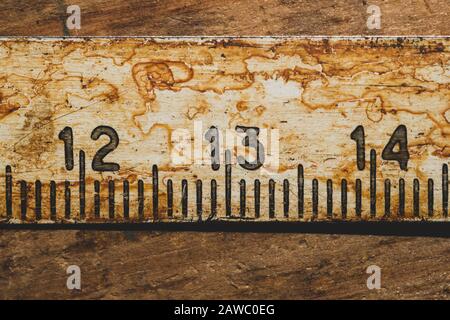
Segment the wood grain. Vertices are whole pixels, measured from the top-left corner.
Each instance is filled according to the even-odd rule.
[[[215,298],[405,298],[448,299],[450,278],[448,269],[450,241],[446,239],[393,237],[283,234],[190,233],[75,231],[22,231],[2,230],[0,238],[1,298],[19,298]],[[79,1],[83,14],[82,29],[77,33],[87,35],[236,35],[311,34],[425,34],[449,35],[448,14],[448,1],[378,1],[383,12],[382,30],[368,31],[365,25],[367,1],[267,1],[256,7],[253,1],[195,2],[99,1]],[[1,1],[0,35],[67,35],[70,31],[63,29],[66,5],[63,1],[40,1],[38,5],[30,1]],[[65,288],[65,268],[71,264],[79,264],[82,269],[82,291],[71,292]],[[377,264],[383,269],[382,291],[369,291],[365,286],[365,268],[371,264]]]
[[[270,35],[359,35],[363,34],[404,35],[424,34],[431,35],[448,35],[449,2],[440,0],[391,0],[387,1],[349,0],[338,1],[328,0],[308,0],[304,1],[282,0],[253,1],[249,0],[230,0],[226,1],[214,0],[205,1],[187,0],[182,1],[172,0],[163,1],[153,0],[110,1],[106,0],[79,0],[75,2],[63,0],[42,0],[37,3],[25,0],[4,0],[1,5],[3,14],[0,35],[41,35],[45,36],[78,35],[96,35],[100,36],[119,35],[158,35],[184,36],[189,35],[229,35],[233,36]],[[82,13],[82,29],[71,31],[64,28],[66,7],[72,4],[80,5]],[[366,10],[370,4],[379,5],[382,13],[382,28],[378,30],[368,30],[366,26],[367,15]]]

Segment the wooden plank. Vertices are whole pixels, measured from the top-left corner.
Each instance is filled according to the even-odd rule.
[[[171,299],[242,299],[325,299],[329,298],[368,299],[449,299],[448,251],[450,243],[448,239],[413,237],[254,233],[204,233],[129,231],[120,232],[102,231],[60,231],[44,232],[24,230],[0,230],[1,252],[0,296],[5,299],[100,299],[104,298]],[[78,34],[93,35],[187,35],[218,35],[328,34],[332,35],[363,34],[409,34],[448,35],[450,31],[446,16],[449,4],[444,1],[369,1],[381,6],[382,14],[382,30],[367,30],[364,13],[368,5],[368,1],[264,1],[256,11],[254,1],[208,1],[210,10],[205,10],[205,2],[133,0],[127,1],[108,0],[106,8],[103,0],[79,0],[82,10],[82,29]],[[2,12],[0,28],[0,35],[63,35],[64,9],[54,10],[55,0],[43,0],[37,4],[25,1],[5,0],[0,5]],[[74,292],[66,289],[66,267],[73,264],[80,265],[82,272],[82,290]],[[377,263],[382,269],[382,290],[367,290],[365,267]],[[171,3],[176,3],[180,8],[175,10]],[[150,274],[147,270],[160,270]]]
[[[383,0],[342,0],[338,1],[330,0],[267,0],[256,3],[252,0],[210,0],[206,1],[190,0],[167,0],[163,1],[147,0],[77,0],[76,4],[81,8],[81,29],[70,30],[64,25],[68,16],[66,12],[67,6],[75,4],[67,1],[40,0],[38,4],[30,1],[2,0],[1,7],[3,14],[0,21],[0,35],[41,36],[110,36],[129,35],[158,36],[164,35],[175,36],[198,35],[242,36],[305,35],[449,35],[448,17],[449,7],[448,1],[434,0]],[[381,29],[367,29],[368,10],[370,5],[378,5],[381,10]]]
[[[49,232],[22,230],[6,231],[0,232],[2,272],[0,276],[0,298],[6,299],[244,299],[449,299],[448,251],[450,246],[449,239],[410,237],[339,235],[252,233],[97,231],[58,230]],[[368,290],[366,268],[374,264],[382,268],[382,288],[378,290]],[[81,290],[68,290],[66,268],[74,264],[81,266]]]
[[[448,153],[449,41],[445,37],[417,38],[203,38],[115,38],[71,39],[3,38],[0,44],[2,114],[0,134],[1,166],[5,168],[5,185],[1,186],[6,201],[0,202],[0,210],[8,221],[51,221],[52,217],[50,182],[55,181],[55,220],[124,221],[123,182],[129,181],[129,217],[131,221],[188,221],[211,218],[209,185],[212,180],[217,181],[217,219],[255,219],[254,180],[260,181],[260,220],[283,220],[342,219],[345,206],[345,219],[446,219],[445,182]],[[239,127],[257,127],[266,157],[258,170],[235,162],[244,150],[240,135],[235,146],[224,146],[227,133],[239,131]],[[221,141],[220,168],[211,168],[209,143],[204,137],[210,127],[217,128]],[[104,161],[116,163],[102,167],[101,161],[93,161],[98,151],[108,140],[107,135],[119,143]],[[167,181],[173,181],[173,220],[167,215]],[[355,209],[357,179],[362,183],[361,212]],[[356,144],[363,136],[366,142],[358,164]],[[7,209],[8,203],[9,165],[11,169],[11,210]],[[302,169],[303,203],[299,201],[299,173]],[[400,201],[400,182],[405,185],[404,206]],[[231,165],[225,165],[226,150],[230,150]],[[186,179],[187,197],[183,198],[182,179]],[[73,151],[63,144],[73,138]],[[139,179],[143,188],[143,197],[139,197]],[[194,150],[200,144],[202,148],[199,154]],[[180,144],[180,136],[189,143]],[[364,135],[356,129],[363,126]],[[396,152],[400,140],[401,153]],[[67,203],[70,190],[70,211]],[[180,153],[180,145],[187,149]]]

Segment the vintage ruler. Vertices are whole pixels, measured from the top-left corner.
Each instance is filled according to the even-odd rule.
[[[0,214],[3,223],[147,222],[214,221],[409,220],[448,220],[448,164],[450,153],[450,38],[326,38],[322,37],[220,38],[199,37],[192,38],[1,38],[0,43],[0,165],[2,169],[0,188]]]

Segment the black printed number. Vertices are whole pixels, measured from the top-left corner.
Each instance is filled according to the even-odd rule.
[[[104,158],[111,152],[116,149],[119,143],[119,138],[117,132],[112,128],[108,126],[98,126],[92,131],[91,135],[91,139],[96,140],[103,135],[107,135],[110,139],[109,143],[108,143],[98,150],[93,159],[92,164],[92,169],[96,171],[102,171],[100,172],[109,171],[118,171],[120,168],[119,164],[111,162],[104,162]]]
[[[255,161],[250,162],[246,160],[244,156],[238,156],[237,158],[239,165],[243,168],[247,170],[256,170],[260,168],[263,164],[265,159],[264,154],[264,148],[262,144],[258,141],[258,137],[260,130],[259,128],[255,127],[236,126],[236,131],[241,133],[245,133],[245,136],[242,141],[243,146],[254,148],[256,151],[256,157]]]
[[[393,160],[398,161],[399,165],[402,170],[407,170],[407,164],[410,156],[407,147],[407,131],[405,125],[399,125],[393,133],[389,141],[385,147],[382,152],[382,158],[385,160]],[[394,149],[397,144],[399,145],[398,151],[394,151]]]
[[[98,126],[92,131],[91,135],[91,139],[98,140],[100,136],[105,135],[109,137],[110,141],[108,143],[98,150],[93,159],[92,164],[92,170],[103,172],[104,171],[118,171],[120,168],[119,164],[113,163],[104,162],[104,158],[111,152],[116,149],[119,143],[119,138],[117,132],[112,128],[108,126]],[[69,127],[65,127],[59,134],[58,138],[64,142],[65,166],[67,170],[72,170],[74,166],[73,147],[74,142],[73,135],[73,130]]]
[[[407,143],[407,128],[403,125],[399,125],[392,134],[390,139],[384,148],[382,152],[382,160],[393,160],[398,162],[402,170],[407,170],[407,166],[410,155],[409,155]],[[357,162],[357,166],[359,170],[363,170],[365,165],[365,139],[364,130],[363,126],[359,125],[355,129],[350,135],[351,139],[356,141]],[[398,148],[396,151],[395,149],[398,144]]]
[[[264,152],[264,147],[257,138],[260,132],[260,128],[254,127],[236,126],[235,129],[238,133],[241,133],[245,135],[241,142],[243,146],[253,148],[256,150],[256,158],[254,161],[250,161],[246,160],[244,156],[239,155],[237,158],[239,165],[243,168],[247,170],[256,170],[260,168],[263,164],[265,159]],[[208,129],[205,135],[205,139],[211,144],[211,162],[212,170],[217,171],[220,167],[220,146],[219,131],[217,127],[213,126]]]
[[[363,126],[359,125],[355,129],[351,134],[351,139],[356,141],[357,164],[358,170],[364,170],[365,164],[365,137],[364,130]]]
[[[63,140],[64,144],[65,164],[66,169],[70,171],[74,168],[73,147],[73,135],[72,128],[68,127],[65,127],[59,134],[58,139]]]

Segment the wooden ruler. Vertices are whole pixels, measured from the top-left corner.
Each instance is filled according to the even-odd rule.
[[[0,157],[3,179],[0,185],[0,212],[3,223],[103,222],[257,221],[366,220],[448,220],[448,161],[450,154],[450,84],[449,38],[325,38],[321,37],[229,38],[2,38],[0,42]]]

